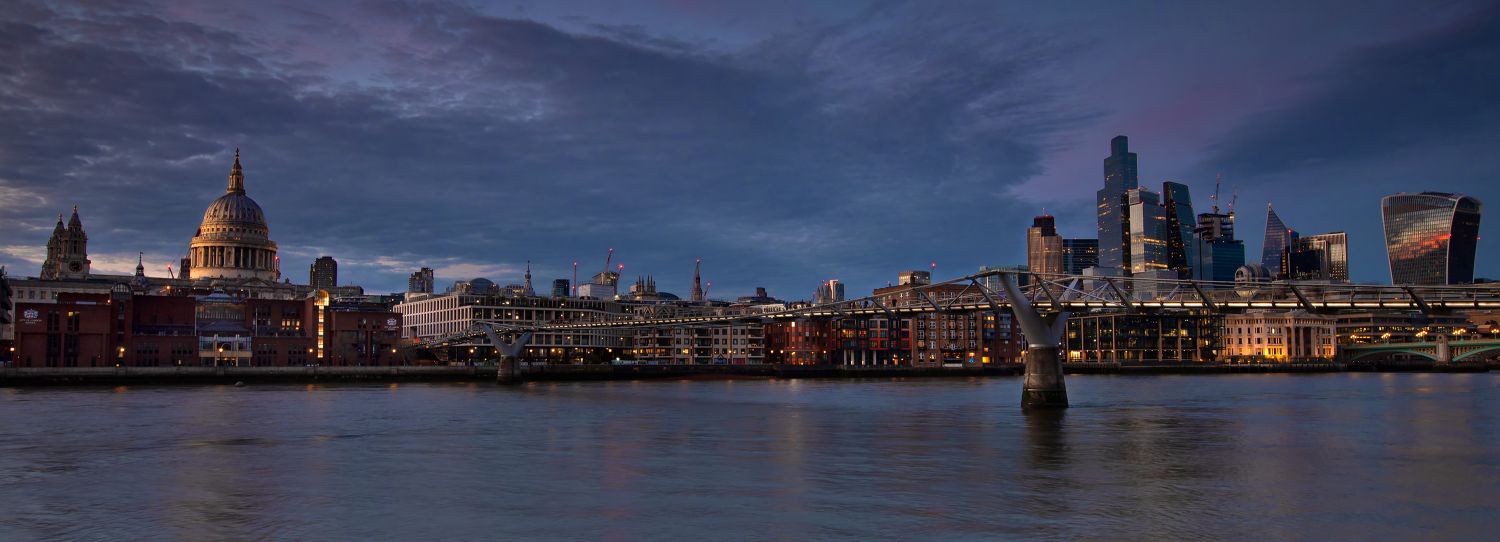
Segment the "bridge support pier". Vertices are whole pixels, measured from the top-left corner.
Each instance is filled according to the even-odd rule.
[[[1436,364],[1441,365],[1446,365],[1452,363],[1453,359],[1452,351],[1446,335],[1438,335],[1435,347],[1436,353]]]
[[[1043,317],[1020,292],[1014,275],[1004,274],[1002,283],[1014,316],[1020,325],[1029,345],[1025,366],[1025,373],[1021,400],[1023,409],[1050,409],[1065,408],[1069,407],[1062,365],[1061,340],[1066,327],[1068,312],[1060,312],[1050,317]]]
[[[483,328],[487,337],[495,348],[498,356],[497,367],[497,383],[504,384],[512,384],[521,382],[522,375],[519,369],[519,359],[529,341],[534,335],[530,332],[524,333],[508,341],[501,339],[492,326],[484,324]]]

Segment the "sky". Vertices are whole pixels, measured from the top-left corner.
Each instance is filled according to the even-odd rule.
[[[747,295],[760,285],[782,299],[807,299],[821,280],[840,278],[851,296],[894,281],[899,271],[936,265],[939,279],[1025,261],[1025,231],[1036,214],[1054,214],[1065,237],[1095,237],[1094,199],[1111,136],[1126,134],[1138,155],[1141,185],[1157,189],[1165,179],[1188,184],[1202,213],[1221,175],[1220,202],[1234,201],[1249,260],[1258,259],[1267,203],[1299,233],[1349,232],[1352,280],[1389,282],[1378,200],[1400,191],[1457,191],[1500,205],[1500,6],[1483,2],[942,2],[660,1],[434,2],[45,2],[10,0],[0,14],[0,260],[15,275],[37,275],[56,216],[79,205],[95,272],[131,273],[141,252],[149,274],[161,276],[182,257],[208,203],[223,193],[235,149],[241,149],[248,194],[263,206],[285,275],[301,283],[314,257],[335,256],[341,281],[374,292],[404,291],[408,274],[422,266],[435,267],[440,287],[473,276],[517,284],[529,260],[537,287],[600,270],[611,247],[627,281],[652,274],[660,289],[686,297],[697,258],[715,299]],[[1495,218],[1482,222],[1476,276],[1500,277]]]

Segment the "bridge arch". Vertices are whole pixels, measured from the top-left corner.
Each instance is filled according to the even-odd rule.
[[[1417,349],[1399,348],[1401,349],[1373,349],[1367,350],[1363,349],[1355,350],[1346,360],[1351,362],[1359,360],[1363,358],[1385,354],[1395,354],[1402,353],[1414,355],[1422,357],[1432,361],[1439,361],[1435,351],[1428,352]]]
[[[1458,361],[1466,359],[1479,354],[1500,351],[1500,345],[1491,345],[1464,352],[1460,354],[1455,354],[1452,361]]]

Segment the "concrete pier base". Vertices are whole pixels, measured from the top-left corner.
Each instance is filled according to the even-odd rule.
[[[521,375],[519,368],[519,359],[534,333],[527,332],[506,340],[497,333],[492,325],[484,324],[483,329],[492,346],[498,355],[497,382],[503,384],[507,384],[519,382]]]
[[[1065,408],[1069,406],[1061,361],[1059,347],[1039,347],[1033,344],[1028,351],[1026,363],[1022,396],[1021,400],[1023,409],[1044,409]]]
[[[1027,355],[1022,397],[1022,409],[1059,409],[1068,407],[1060,347],[1069,314],[1065,311],[1044,316],[1038,312],[1020,290],[1014,275],[1004,274],[1002,284],[1013,313],[1027,340],[1029,347]]]
[[[519,368],[519,362],[517,358],[505,356],[500,358],[497,365],[497,383],[502,384],[514,384],[518,383],[522,380]]]

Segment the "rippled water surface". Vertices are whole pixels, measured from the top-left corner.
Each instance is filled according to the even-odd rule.
[[[1025,415],[1018,409],[1019,379],[653,381],[649,382],[537,383],[511,388],[477,384],[0,389],[0,539],[575,539],[579,540],[866,539],[940,540],[1014,538],[1099,539],[1494,539],[1500,524],[1500,374],[1337,374],[1131,377],[1075,376],[1068,381],[1075,407],[1060,415]]]

